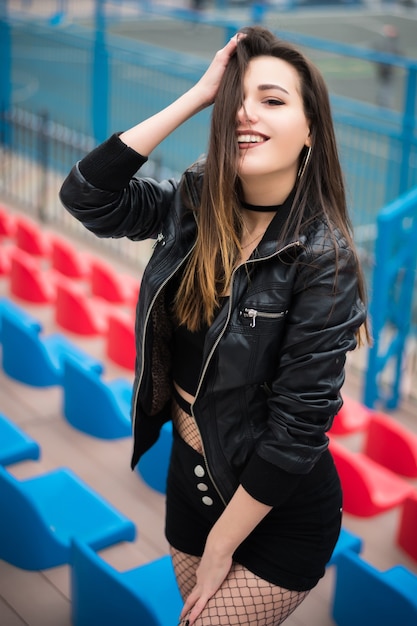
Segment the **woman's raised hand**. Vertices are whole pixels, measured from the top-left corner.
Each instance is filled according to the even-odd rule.
[[[231,57],[234,53],[240,39],[246,35],[239,33],[231,38],[225,46],[216,53],[210,65],[202,77],[194,87],[194,89],[201,93],[201,101],[207,106],[211,105],[214,101],[218,91],[220,83],[228,63]]]
[[[209,67],[200,80],[190,89],[172,103],[162,110],[131,128],[120,135],[120,139],[126,144],[144,156],[149,156],[153,149],[160,144],[163,140],[188,119],[206,107],[213,103],[226,67],[238,44],[238,40],[245,35],[239,34],[231,38],[223,48],[217,52]]]

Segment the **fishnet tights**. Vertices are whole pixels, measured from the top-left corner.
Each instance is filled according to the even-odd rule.
[[[196,424],[194,418],[181,408],[174,399],[172,405],[172,420],[174,425],[180,436],[186,443],[200,454],[204,454],[203,453],[200,435]]]
[[[287,590],[263,580],[239,564],[234,562],[228,576],[221,587],[208,602],[205,608],[195,622],[195,626],[277,626],[283,623],[287,618],[307,596],[309,591],[300,592]],[[182,597],[185,601],[195,585],[196,579],[195,574],[200,558],[179,551],[171,547],[171,553],[176,576]]]

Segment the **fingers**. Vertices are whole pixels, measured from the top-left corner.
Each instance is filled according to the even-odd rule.
[[[197,590],[193,590],[188,597],[181,612],[180,618],[180,622],[179,626],[192,626],[197,618],[201,613],[204,609],[210,596],[205,596],[200,594]]]
[[[232,557],[220,558],[208,551],[203,554],[196,572],[196,584],[186,599],[180,618],[185,624],[188,620],[188,626],[192,626],[203,611],[210,600],[219,589],[227,577],[232,565]]]
[[[204,609],[209,599],[210,598],[203,598],[201,597],[194,605],[194,606],[187,616],[187,619],[189,623],[189,626],[192,626]]]
[[[213,62],[216,63],[220,63],[224,68],[227,64],[235,52],[238,44],[241,39],[247,35],[241,33],[237,33],[231,37],[224,47],[218,50],[215,55]]]
[[[232,48],[232,50],[235,50],[238,44],[242,39],[246,37],[246,35],[247,34],[239,32],[232,36],[226,45],[225,48]]]
[[[198,600],[200,596],[199,592],[194,588],[194,590],[190,593],[185,602],[183,608],[181,612],[180,619],[184,620],[185,618],[191,610]]]
[[[236,45],[243,39],[247,36],[246,33],[238,32],[236,34],[231,37],[230,41],[234,41]]]
[[[234,35],[233,35],[222,49],[218,50],[217,54],[221,54],[225,51],[229,57],[234,53],[236,49],[239,42],[240,41],[245,37],[246,37],[246,34],[238,32]]]

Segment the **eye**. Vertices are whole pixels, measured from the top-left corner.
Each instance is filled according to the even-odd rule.
[[[269,98],[263,101],[263,102],[269,106],[277,106],[284,105],[284,102],[281,100],[277,98]]]

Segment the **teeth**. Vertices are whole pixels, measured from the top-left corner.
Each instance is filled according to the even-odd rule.
[[[238,142],[241,143],[259,143],[264,142],[264,138],[258,135],[252,135],[249,134],[245,135],[239,135],[238,138]]]

